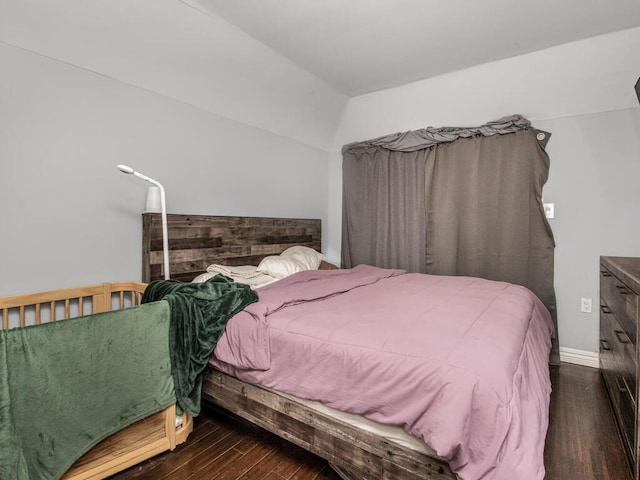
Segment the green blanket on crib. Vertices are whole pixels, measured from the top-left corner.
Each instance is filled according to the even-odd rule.
[[[57,479],[84,453],[107,436],[140,419],[165,408],[176,401],[168,354],[169,308],[167,302],[162,301],[125,309],[30,327],[0,331],[0,480]]]

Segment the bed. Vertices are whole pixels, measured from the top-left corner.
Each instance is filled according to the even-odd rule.
[[[138,282],[120,282],[9,296],[0,298],[0,321],[2,329],[7,332],[14,328],[63,321],[74,322],[74,318],[88,323],[104,312],[122,311],[131,307],[139,306],[146,284]],[[69,480],[105,478],[162,452],[173,449],[179,444],[185,442],[193,427],[192,418],[185,414],[176,416],[175,403],[166,408],[119,431],[98,443],[75,462],[62,478]],[[47,407],[41,405],[33,405],[33,409],[42,409]]]
[[[302,272],[259,289],[261,300],[231,320],[210,361],[202,391],[203,398],[261,426],[327,459],[344,478],[369,479],[544,478],[542,459],[547,425],[550,386],[547,362],[552,332],[549,315],[539,301],[522,287],[463,278],[420,276],[363,266],[352,271]],[[426,385],[425,412],[408,417],[398,415],[421,408],[420,403],[392,409],[391,413],[337,399],[330,396],[345,386],[310,392],[304,369],[314,376],[320,375],[313,364],[304,364],[304,355],[295,356],[300,347],[287,343],[286,337],[318,338],[320,343],[304,345],[309,351],[333,342],[322,328],[313,333],[297,329],[303,324],[319,325],[326,321],[337,335],[358,335],[357,327],[346,334],[332,314],[354,302],[352,290],[360,293],[358,302],[374,304],[373,299],[382,297],[399,282],[404,290],[427,280],[437,283],[420,285],[413,290],[441,292],[440,297],[450,296],[451,287],[442,283],[463,281],[471,295],[481,312],[499,307],[502,330],[511,331],[509,319],[517,297],[527,298],[513,334],[521,343],[507,360],[515,365],[506,382],[512,385],[474,383],[469,378],[492,376],[485,372],[508,370],[505,365],[487,362],[488,355],[479,354],[468,359],[464,349],[441,350],[448,362],[453,351],[457,370],[451,368],[437,381],[444,392],[457,376],[468,391],[452,395],[432,395]],[[173,276],[189,282],[213,264],[234,265],[256,265],[265,257],[278,255],[294,244],[320,250],[320,220],[169,215],[170,263]],[[143,279],[150,282],[162,277],[161,224],[158,214],[143,214]],[[447,432],[422,421],[437,418],[443,425],[460,424],[460,432],[475,422],[483,426],[465,441],[453,437],[442,441]],[[464,328],[486,343],[491,352],[501,351],[483,322],[472,320]],[[475,443],[493,435],[491,429],[506,431],[505,449],[501,444],[474,450]],[[262,344],[269,343],[274,348],[263,350],[253,344],[235,360],[234,344],[253,337],[262,338]],[[341,360],[348,377],[354,369],[343,357],[335,364],[333,352],[324,356],[330,371],[341,371]],[[368,277],[376,295],[367,297],[364,288],[352,275]],[[357,283],[332,290],[316,290],[318,285],[334,284],[337,280]],[[453,415],[449,409],[431,407],[443,403],[468,403]],[[434,371],[416,372],[415,385],[444,369],[434,367]],[[402,385],[382,381],[376,395],[383,395]],[[372,364],[365,358],[356,358],[352,363],[366,372]],[[283,289],[295,293],[298,303],[279,298]],[[366,396],[366,383],[355,377],[353,387]],[[438,335],[423,338],[435,352],[438,348]],[[477,398],[497,398],[492,407],[481,406]],[[286,363],[305,365],[302,371],[285,370]],[[349,321],[357,325],[356,314],[363,319],[373,314],[353,313]],[[302,303],[315,305],[315,310],[297,310]],[[413,344],[411,356],[420,357],[419,345]],[[370,371],[378,374],[387,367],[383,363]],[[389,318],[403,306],[385,312]],[[265,309],[270,311],[268,319],[259,315]],[[502,417],[518,419],[503,424]],[[504,476],[518,470],[518,476]],[[404,392],[395,398],[404,401]],[[415,328],[403,323],[402,329]],[[257,323],[267,327],[256,330]],[[364,351],[372,345],[362,344]],[[346,305],[338,302],[347,297]],[[398,378],[394,372],[388,378]],[[493,393],[499,387],[505,390]]]

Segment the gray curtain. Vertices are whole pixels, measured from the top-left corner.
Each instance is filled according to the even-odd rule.
[[[441,275],[466,275],[510,282],[528,287],[544,302],[552,315],[556,329],[549,363],[559,363],[555,293],[553,287],[554,239],[542,207],[542,188],[548,177],[549,159],[544,149],[550,134],[532,129],[529,121],[516,115],[473,128],[431,128],[384,137],[343,147],[343,266],[347,268],[362,263]],[[418,179],[424,179],[424,183],[416,185]]]
[[[402,153],[379,148],[366,147],[351,152],[343,164],[343,182],[350,187],[343,190],[342,264],[348,268],[362,263],[387,268],[400,268],[415,272],[425,273],[425,230],[424,199],[425,151]]]

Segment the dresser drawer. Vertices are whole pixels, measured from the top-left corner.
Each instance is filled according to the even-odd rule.
[[[620,429],[623,439],[623,443],[629,457],[635,459],[636,455],[633,447],[634,443],[636,410],[636,406],[629,394],[628,386],[620,375],[615,375],[613,388],[618,392],[613,396],[617,396],[614,407],[619,418]]]
[[[611,379],[607,378],[610,388],[616,388],[621,391],[626,388],[634,406],[636,402],[636,351],[634,345],[620,325],[614,315],[607,313],[607,309],[603,299],[601,299],[602,305],[601,304],[600,344],[601,366],[603,370],[619,378]]]
[[[601,292],[601,307],[605,313],[610,313],[614,315],[622,330],[630,340],[634,348],[636,343],[638,318],[638,295],[630,288],[622,282],[611,272],[603,266],[601,266],[600,282]]]
[[[630,458],[635,458],[634,445],[636,409],[635,391],[636,385],[635,364],[629,356],[628,346],[632,344],[626,337],[613,315],[605,313],[601,309],[600,320],[600,364],[602,373],[611,401],[616,419],[619,426],[626,453]]]

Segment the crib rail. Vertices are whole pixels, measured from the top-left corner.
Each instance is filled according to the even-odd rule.
[[[1,330],[15,327],[22,327],[76,317],[134,306],[140,304],[146,284],[138,282],[114,282],[80,287],[0,297]]]

